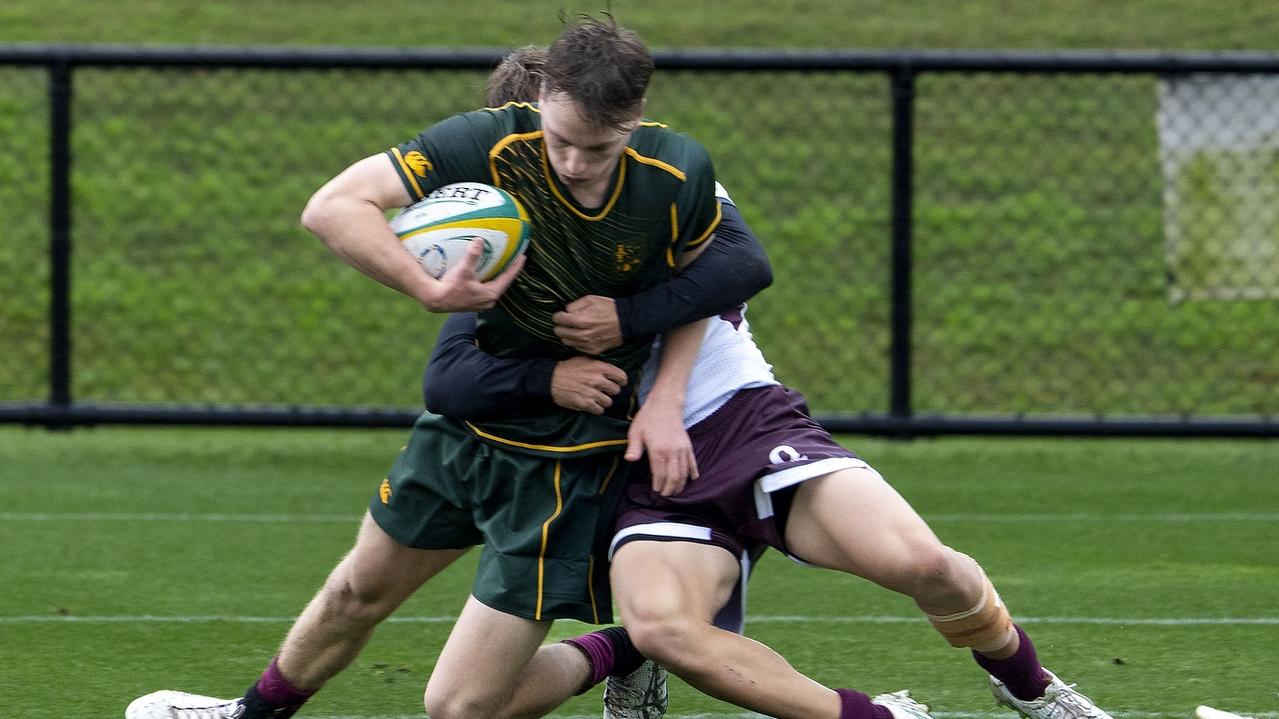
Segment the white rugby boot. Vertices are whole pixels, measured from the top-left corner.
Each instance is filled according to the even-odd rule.
[[[1196,708],[1194,713],[1195,719],[1254,719],[1247,716],[1213,708],[1205,705],[1201,705]]]
[[[908,690],[900,690],[895,692],[878,695],[870,699],[872,703],[885,707],[892,713],[894,719],[932,719],[928,706],[913,699]]]
[[[604,719],[659,719],[665,715],[668,705],[667,671],[651,660],[646,660],[636,670],[624,677],[607,677],[604,694]]]
[[[125,715],[126,719],[240,719],[246,710],[240,699],[222,699],[176,691],[155,691],[136,699],[126,708]]]
[[[1110,715],[1098,707],[1086,696],[1076,690],[1074,684],[1066,684],[1048,670],[1044,669],[1051,681],[1043,697],[1028,701],[1019,699],[1012,694],[1003,683],[994,677],[990,677],[991,690],[998,702],[1016,711],[1028,719],[1113,719]]]

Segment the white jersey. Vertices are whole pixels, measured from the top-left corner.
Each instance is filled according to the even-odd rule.
[[[684,427],[690,427],[710,415],[729,400],[737,391],[748,388],[779,384],[772,374],[771,367],[753,340],[745,315],[746,308],[743,304],[736,312],[711,318],[688,383],[684,411]],[[655,342],[653,353],[644,368],[640,386],[640,400],[645,400],[655,379],[660,357],[660,342]]]
[[[684,411],[684,423],[687,428],[706,418],[730,399],[737,390],[779,384],[771,372],[771,366],[754,342],[745,318],[746,306],[742,305],[734,312],[711,318],[688,383]],[[641,402],[646,399],[655,379],[660,357],[660,338],[654,342],[653,351],[643,370],[639,392]],[[723,185],[716,181],[715,188],[717,199],[727,203],[734,204]]]

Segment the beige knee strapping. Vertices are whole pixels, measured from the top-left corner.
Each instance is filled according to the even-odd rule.
[[[977,605],[966,611],[944,616],[926,615],[934,627],[952,646],[970,648],[980,652],[994,652],[1008,645],[1016,634],[1011,618],[990,581],[983,576],[983,594]]]

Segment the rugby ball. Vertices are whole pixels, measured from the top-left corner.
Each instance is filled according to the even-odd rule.
[[[471,242],[477,238],[483,242],[483,250],[474,269],[480,280],[486,281],[495,277],[526,249],[529,240],[530,226],[527,213],[515,198],[502,189],[482,183],[464,182],[440,187],[390,219],[389,224],[407,251],[414,255],[431,276],[438,278],[463,259]]]

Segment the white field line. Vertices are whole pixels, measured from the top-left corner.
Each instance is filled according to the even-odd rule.
[[[32,615],[0,616],[0,624],[49,623],[84,623],[193,624],[200,623],[285,624],[294,622],[294,617],[274,616],[200,615]],[[1124,618],[1112,617],[1016,616],[1018,623],[1126,626],[1279,626],[1279,617],[1146,617]],[[863,615],[857,616],[747,615],[746,625],[807,623],[814,624],[878,624],[923,623],[922,616]],[[422,624],[452,624],[457,618],[452,615],[434,616],[393,616],[385,621],[389,623]]]
[[[0,512],[0,521],[25,522],[119,521],[124,522],[233,522],[266,523],[357,523],[361,515],[355,512],[347,514],[266,514],[119,512]],[[1216,522],[1279,522],[1279,512],[1142,513],[1063,512],[1059,513],[961,514],[956,513],[924,515],[926,521],[935,522],[1043,523],[1068,521],[1095,522],[1154,522],[1177,523]]]

